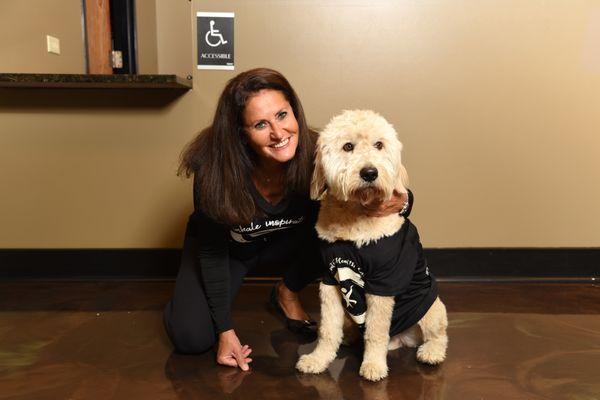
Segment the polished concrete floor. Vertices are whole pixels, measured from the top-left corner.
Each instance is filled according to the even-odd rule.
[[[449,348],[447,360],[440,367],[428,367],[415,362],[415,350],[399,349],[389,353],[390,377],[382,382],[370,383],[359,378],[360,352],[354,348],[343,348],[327,373],[311,376],[296,373],[293,366],[299,355],[310,351],[315,343],[307,343],[282,328],[281,321],[264,306],[271,286],[264,284],[245,284],[235,304],[234,319],[239,337],[254,348],[252,368],[248,373],[215,365],[214,354],[187,356],[173,354],[162,327],[162,308],[172,292],[172,282],[30,283],[0,283],[0,399],[244,399],[487,399],[552,399],[589,400],[600,399],[600,287],[590,284],[441,283],[440,291],[449,311]],[[310,314],[318,318],[318,303],[315,286],[311,286],[302,294]]]

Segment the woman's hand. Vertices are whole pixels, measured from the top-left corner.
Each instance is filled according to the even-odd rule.
[[[372,202],[368,204],[363,204],[363,208],[367,216],[372,217],[383,217],[392,214],[398,214],[403,209],[409,198],[407,193],[399,193],[394,191],[392,198],[387,202],[377,201]]]
[[[233,329],[219,333],[219,340],[216,360],[218,364],[235,367],[239,367],[241,370],[245,371],[249,370],[248,363],[252,362],[252,358],[247,358],[252,351],[250,347],[247,345],[242,346],[238,338]]]

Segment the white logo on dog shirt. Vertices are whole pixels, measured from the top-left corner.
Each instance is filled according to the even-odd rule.
[[[341,293],[342,291],[344,299],[346,302],[346,308],[351,308],[355,303],[356,305],[357,301],[350,298],[353,290],[353,286],[351,284],[349,292],[346,288],[341,288]]]

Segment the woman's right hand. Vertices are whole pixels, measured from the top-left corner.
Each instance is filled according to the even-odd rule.
[[[235,367],[239,367],[241,370],[245,371],[249,370],[248,363],[252,362],[252,359],[248,357],[252,350],[248,345],[242,346],[234,330],[230,329],[219,334],[219,340],[217,354],[217,363],[223,365]]]

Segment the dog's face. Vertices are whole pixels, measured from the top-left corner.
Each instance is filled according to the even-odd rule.
[[[401,162],[401,154],[402,146],[393,127],[381,115],[369,110],[353,110],[344,112],[332,119],[320,134],[317,143],[315,166],[311,186],[311,199],[320,200],[327,194],[331,195],[342,201],[358,201],[364,204],[376,200],[387,200],[392,197],[393,191],[406,192],[408,181],[406,171]]]

